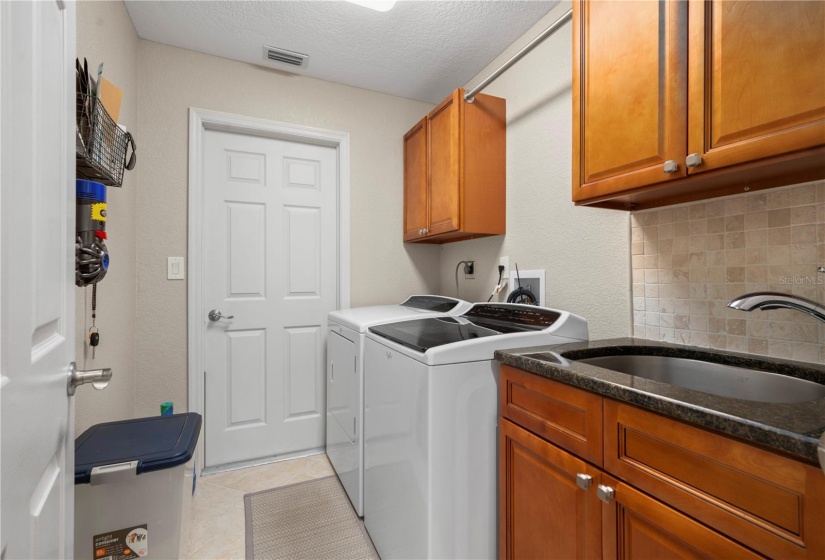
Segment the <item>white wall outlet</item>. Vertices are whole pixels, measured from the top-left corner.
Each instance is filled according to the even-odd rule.
[[[184,267],[184,257],[167,257],[167,280],[182,280],[185,278]]]
[[[504,269],[501,274],[502,281],[506,281],[509,277],[509,256],[500,257],[499,267],[503,265]]]
[[[464,271],[464,279],[474,279],[475,267],[475,262],[472,260],[467,260],[465,263],[463,271]]]

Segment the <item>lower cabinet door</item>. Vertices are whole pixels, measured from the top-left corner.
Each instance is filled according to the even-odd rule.
[[[613,491],[611,500],[604,507],[603,527],[604,559],[655,559],[674,558],[687,559],[732,558],[743,560],[763,558],[752,551],[626,484],[619,482],[608,475],[602,474],[602,483],[606,489]]]
[[[501,417],[499,429],[499,558],[522,559],[572,559],[601,557],[601,538],[602,504],[595,495],[602,474],[598,469],[508,421]]]

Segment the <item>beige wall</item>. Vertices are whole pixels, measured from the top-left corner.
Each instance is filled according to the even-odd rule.
[[[187,298],[185,281],[166,281],[166,256],[187,255],[187,214],[188,108],[194,107],[350,133],[351,150],[351,306],[399,301],[411,293],[438,291],[439,247],[405,246],[402,242],[402,136],[432,105],[286,73],[146,41],[140,41],[140,119],[138,139],[140,146],[140,188],[138,203],[140,226],[138,233],[137,354],[139,389],[135,394],[137,415],[155,414],[161,401],[174,400],[177,411],[187,409]]]
[[[102,342],[92,363],[81,338],[78,343],[78,362],[85,367],[113,367],[116,376],[105,391],[80,390],[77,401],[77,431],[94,423],[157,413],[160,401],[173,400],[179,412],[187,409],[187,306],[186,281],[166,281],[166,256],[187,255],[188,108],[195,107],[351,133],[351,306],[395,302],[412,293],[455,294],[454,273],[458,260],[476,260],[475,280],[460,279],[462,299],[486,300],[496,281],[499,256],[509,256],[511,268],[546,269],[548,305],[570,310],[589,319],[591,339],[629,335],[632,325],[630,216],[624,212],[576,207],[570,202],[571,164],[571,32],[569,24],[499,78],[485,92],[507,98],[507,235],[436,246],[423,246],[401,243],[403,197],[401,136],[431,105],[210,56],[138,39],[122,2],[79,2],[77,51],[95,67],[103,59],[108,77],[127,92],[120,121],[136,134],[139,158],[136,170],[127,174],[123,189],[109,189],[111,271],[99,289],[99,324]],[[809,327],[792,327],[789,335],[776,324],[776,333],[765,335],[763,324],[746,324],[744,337],[737,321],[712,321],[709,302],[706,322],[692,317],[699,304],[688,305],[686,342],[702,343],[704,331],[725,347],[766,353],[821,360],[820,334],[813,342]],[[468,84],[474,85],[561,15],[569,5],[565,3],[552,11]],[[637,336],[662,337],[661,321],[672,320],[660,309],[635,313]],[[78,290],[77,332],[85,334],[89,326],[90,291]],[[654,235],[641,224],[667,215],[667,210],[635,215],[635,235]],[[635,257],[635,293],[653,293],[656,282],[638,280],[647,273]],[[780,322],[807,324],[803,317],[773,312]],[[792,240],[787,250],[792,258],[797,250]],[[762,272],[746,268],[745,277]]]
[[[632,218],[632,247],[634,330],[637,337],[813,362],[825,363],[825,327],[814,318],[796,311],[782,310],[745,312],[726,308],[727,303],[735,297],[754,291],[771,291],[792,294],[816,301],[825,301],[825,276],[817,273],[817,267],[825,262],[825,182],[814,183],[634,214]]]
[[[507,235],[442,245],[441,258],[441,290],[448,295],[455,295],[455,267],[459,260],[476,260],[475,279],[465,280],[459,272],[460,296],[470,301],[487,300],[497,281],[499,256],[508,256],[511,269],[546,269],[546,304],[580,314],[588,320],[591,338],[627,336],[630,332],[629,259],[629,215],[623,212],[577,207],[571,203],[571,117],[572,113],[571,26],[567,24],[495,81],[484,92],[506,98],[507,102]],[[468,83],[468,88],[478,83],[553,22],[571,6],[563,2]]]
[[[145,162],[140,160],[135,170],[126,172],[122,188],[108,188],[107,245],[111,255],[111,267],[106,277],[98,286],[97,307],[97,325],[100,331],[100,342],[93,361],[85,338],[91,325],[91,288],[78,288],[76,294],[77,309],[76,322],[77,337],[76,360],[80,369],[113,368],[113,379],[105,390],[97,391],[88,386],[78,389],[76,399],[76,429],[78,434],[93,424],[133,417],[135,413],[135,338],[137,207],[138,175]],[[104,76],[125,91],[119,122],[133,132],[138,128],[138,69],[139,39],[122,2],[85,2],[77,2],[77,57],[88,60],[90,72],[96,73],[99,62],[104,62]]]

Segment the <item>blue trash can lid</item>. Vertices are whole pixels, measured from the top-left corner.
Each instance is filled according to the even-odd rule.
[[[75,440],[75,484],[90,483],[92,470],[96,467],[134,461],[138,461],[137,474],[171,468],[184,464],[190,460],[194,452],[199,435],[202,421],[201,415],[196,413],[185,413],[168,416],[160,416],[97,424],[88,429]]]
[[[87,199],[102,202],[106,202],[106,187],[102,183],[80,179],[76,179],[76,198]]]

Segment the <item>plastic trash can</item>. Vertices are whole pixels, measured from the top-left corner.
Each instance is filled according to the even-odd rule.
[[[171,559],[179,557],[184,484],[188,484],[188,491],[192,493],[192,481],[184,477],[185,465],[192,459],[203,419],[196,412],[168,416],[160,416],[99,424],[91,427],[78,437],[75,444],[75,558],[79,560],[128,560],[134,558]]]

